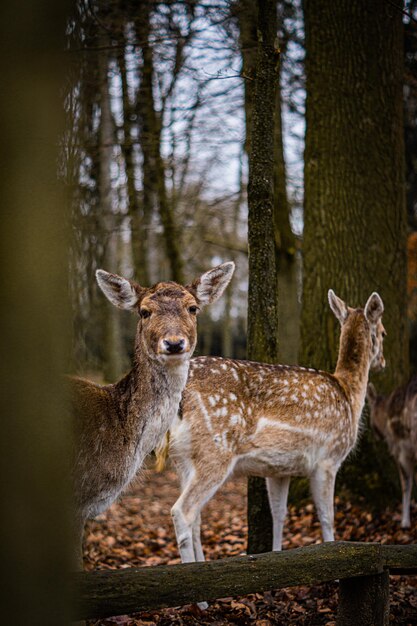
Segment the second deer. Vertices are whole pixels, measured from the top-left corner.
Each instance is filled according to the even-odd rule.
[[[176,419],[171,430],[171,453],[179,473],[182,493],[172,509],[177,540],[183,563],[204,560],[200,537],[200,513],[203,507],[232,473],[266,477],[270,504],[273,517],[273,550],[281,550],[283,525],[286,514],[288,490],[291,476],[308,476],[322,531],[324,541],[334,540],[333,523],[334,519],[333,504],[335,477],[340,466],[354,446],[357,439],[360,417],[364,403],[370,366],[376,369],[384,367],[383,346],[384,329],[382,324],[383,302],[377,293],[371,294],[363,310],[350,308],[330,290],[328,295],[330,307],[341,324],[339,355],[334,374],[303,367],[275,365],[210,357],[200,357],[192,360],[189,379],[182,401],[182,415]]]
[[[378,395],[374,386],[370,382],[367,392],[367,398],[370,408],[371,425],[376,436],[386,441],[390,452],[396,462],[399,473],[402,491],[402,515],[401,528],[409,528],[411,524],[410,517],[410,505],[413,482],[414,468],[417,461],[417,376],[413,376],[407,384],[396,389],[390,394],[386,396]]]

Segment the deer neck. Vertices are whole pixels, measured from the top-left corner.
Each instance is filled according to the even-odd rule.
[[[115,385],[113,393],[120,408],[119,419],[124,422],[126,432],[131,440],[136,442],[136,453],[139,463],[154,449],[168,429],[172,421],[177,414],[182,393],[188,378],[189,360],[170,364],[162,363],[142,350],[136,350],[134,366],[131,371]]]
[[[368,379],[370,364],[370,355],[369,336],[361,320],[354,320],[350,323],[347,323],[342,329],[340,340],[339,354],[335,372],[335,376],[343,387],[350,401],[354,417],[359,418],[364,404]]]

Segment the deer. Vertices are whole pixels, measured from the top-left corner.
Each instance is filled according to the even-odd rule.
[[[234,273],[234,262],[227,262],[204,273],[186,287],[174,282],[160,282],[147,289],[135,282],[100,269],[96,273],[97,282],[107,299],[118,308],[135,312],[139,317],[136,333],[133,366],[129,373],[116,383],[103,386],[79,377],[69,377],[70,396],[75,428],[73,473],[76,541],[81,549],[83,529],[86,521],[107,509],[136,475],[146,456],[154,450],[169,428],[177,412],[188,375],[190,360],[196,345],[197,333],[197,314],[202,307],[216,301],[222,294]]]
[[[330,289],[328,297],[330,307],[341,326],[338,360],[334,374],[306,367],[270,364],[225,358],[204,356],[192,359],[188,381],[181,403],[181,410],[170,430],[169,452],[179,476],[181,492],[171,511],[182,562],[204,561],[200,535],[201,511],[223,483],[233,475],[254,475],[265,477],[273,520],[273,551],[281,550],[283,528],[287,507],[287,498],[291,476],[308,476],[324,541],[334,541],[334,488],[337,471],[356,444],[370,367],[376,370],[384,368],[383,339],[386,333],[382,323],[383,305],[381,297],[374,291],[363,309],[351,308]],[[158,460],[163,459],[166,443],[158,450]]]
[[[392,393],[386,396],[378,395],[373,383],[369,383],[367,390],[367,399],[370,411],[370,422],[373,432],[377,439],[385,440],[398,468],[402,493],[402,511],[401,528],[406,529],[411,527],[410,511],[411,497],[414,469],[417,460],[417,375],[410,379],[408,383],[395,389]]]

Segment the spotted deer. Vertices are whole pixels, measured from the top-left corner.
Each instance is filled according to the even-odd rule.
[[[117,307],[135,312],[139,315],[136,335],[133,367],[129,373],[116,383],[102,386],[81,378],[70,378],[70,388],[75,424],[75,460],[73,470],[77,536],[80,540],[86,519],[97,515],[109,506],[134,477],[146,457],[164,436],[177,412],[188,374],[190,359],[196,344],[196,317],[200,308],[219,299],[231,278],[234,270],[234,263],[228,262],[210,270],[185,287],[173,282],[159,282],[150,289],[116,275],[98,269],[96,276],[98,284],[111,303]]]
[[[170,452],[180,476],[181,494],[171,510],[182,562],[204,561],[200,537],[200,514],[203,507],[231,474],[266,476],[273,521],[273,550],[281,550],[283,525],[286,513],[288,488],[292,476],[309,476],[313,496],[321,526],[324,541],[332,541],[334,537],[333,524],[334,520],[333,503],[335,477],[340,466],[354,446],[357,439],[360,418],[365,398],[369,368],[384,368],[383,343],[384,329],[382,324],[383,302],[377,293],[371,294],[363,310],[350,308],[330,290],[328,296],[330,307],[341,325],[339,356],[334,374],[303,367],[268,364],[213,357],[199,357],[192,360],[189,378],[181,404],[182,410],[170,430]]]
[[[370,383],[367,390],[367,398],[370,409],[371,426],[376,437],[385,440],[391,454],[396,462],[400,478],[402,493],[402,515],[401,528],[410,528],[410,507],[414,468],[417,461],[417,376],[413,376],[407,384],[396,389],[388,396],[378,395],[374,386]]]

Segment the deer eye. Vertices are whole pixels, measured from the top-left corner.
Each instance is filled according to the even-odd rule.
[[[193,305],[188,308],[188,310],[191,314],[195,315],[197,314],[199,310],[197,306]]]
[[[152,312],[147,309],[142,308],[140,311],[140,314],[141,318],[145,319],[150,317]]]

